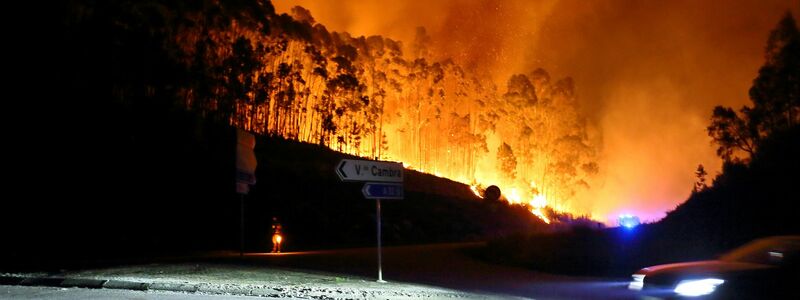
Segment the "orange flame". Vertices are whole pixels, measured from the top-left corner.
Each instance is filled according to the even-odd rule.
[[[529,203],[531,207],[531,212],[538,217],[547,224],[551,224],[549,218],[547,218],[542,209],[547,206],[547,201],[544,195],[535,195]]]
[[[480,198],[482,198],[483,197],[479,191],[477,185],[470,185],[470,189],[473,193],[475,195]]]
[[[533,214],[545,220],[541,209],[545,207],[567,210],[566,201],[570,201],[581,182],[597,173],[594,145],[578,104],[572,78],[553,79],[544,69],[529,70],[530,74],[515,74],[499,83],[455,60],[432,55],[424,42],[404,48],[401,42],[379,36],[357,37],[341,32],[331,32],[309,23],[315,43],[299,38],[286,38],[282,35],[263,35],[260,29],[242,26],[234,34],[225,31],[208,33],[198,28],[190,28],[179,41],[193,56],[196,52],[194,39],[207,35],[220,47],[214,51],[204,52],[210,62],[224,61],[239,42],[234,36],[244,36],[254,49],[268,45],[255,72],[240,71],[254,81],[266,80],[248,90],[245,99],[236,100],[229,121],[232,125],[260,134],[271,134],[298,141],[320,144],[336,151],[364,157],[403,162],[404,167],[465,183],[493,184],[502,188],[509,203],[534,208]],[[216,110],[219,103],[211,97],[198,99],[209,102],[203,109]],[[299,10],[292,13],[300,20],[311,20]],[[199,94],[189,89],[184,92],[190,101]],[[423,29],[418,35],[420,41],[430,39]],[[540,186],[528,186],[531,179],[536,179]],[[274,74],[290,74],[289,79]]]
[[[530,201],[526,204],[522,202],[520,197],[519,192],[515,187],[510,190],[510,194],[507,198],[510,204],[521,204],[526,205],[530,208],[530,212],[537,217],[547,224],[551,224],[551,220],[545,215],[544,208],[548,206],[547,199],[545,195],[539,194],[534,195]],[[470,185],[470,190],[478,197],[483,197],[478,189],[480,185],[474,183]],[[531,187],[535,190],[536,185],[532,180]]]

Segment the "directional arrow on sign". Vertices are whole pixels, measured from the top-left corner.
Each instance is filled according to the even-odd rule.
[[[404,194],[403,185],[396,183],[371,183],[365,183],[362,189],[362,193],[366,199],[404,199]]]
[[[342,159],[335,168],[335,172],[342,181],[367,181],[362,188],[362,193],[365,198],[376,200],[376,208],[378,263],[378,282],[385,283],[382,278],[381,239],[381,199],[403,199],[403,166],[401,163],[365,160]]]
[[[377,161],[363,160],[344,159],[340,161],[335,170],[337,174],[342,181],[360,181],[383,182],[403,182],[403,167],[400,163]]]

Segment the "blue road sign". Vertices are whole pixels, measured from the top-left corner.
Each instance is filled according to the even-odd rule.
[[[395,183],[380,183],[368,182],[370,183],[365,183],[362,189],[362,193],[366,199],[404,199],[404,194],[403,185]]]

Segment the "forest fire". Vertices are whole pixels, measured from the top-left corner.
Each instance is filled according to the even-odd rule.
[[[279,11],[289,12],[295,4],[309,8],[318,21],[329,28],[359,35],[382,35],[403,40],[404,55],[415,54],[411,49],[414,44],[428,44],[425,53],[436,60],[451,59],[466,71],[482,79],[492,78],[500,95],[514,73],[526,74],[540,67],[554,74],[573,76],[580,110],[586,118],[590,144],[595,152],[598,174],[589,176],[572,191],[553,193],[548,178],[529,178],[543,184],[540,190],[550,200],[549,205],[581,215],[590,215],[613,225],[618,214],[632,209],[646,220],[657,220],[689,196],[689,188],[695,180],[692,172],[700,162],[714,175],[722,168],[705,130],[710,109],[720,104],[736,108],[747,103],[748,90],[763,59],[763,42],[774,22],[789,9],[797,15],[797,4],[784,0],[743,0],[732,6],[722,6],[714,1],[639,2],[562,0],[558,1],[517,0],[437,1],[336,1],[291,0],[274,3]],[[495,177],[476,174],[477,182],[497,184],[507,190],[513,186],[524,192],[528,189],[517,177],[511,182],[498,182]],[[486,135],[488,151],[496,151],[503,141],[508,143],[518,160],[526,156],[505,136],[498,139]],[[430,39],[418,38],[414,29],[422,25]],[[485,162],[478,164],[477,173],[496,168]],[[467,183],[470,176],[456,177],[443,171],[449,177]]]
[[[662,15],[652,18],[646,14],[672,10],[658,9],[660,4],[645,4],[629,18],[603,14],[596,16],[573,2],[537,3],[526,1],[441,2],[422,9],[414,2],[403,2],[427,21],[436,20],[434,29],[419,28],[401,36],[402,41],[375,31],[347,32],[329,30],[330,20],[318,21],[308,9],[283,2],[279,14],[269,1],[253,4],[244,15],[226,15],[238,9],[203,7],[233,5],[213,2],[186,8],[164,33],[172,58],[180,63],[191,80],[173,91],[186,108],[252,132],[320,145],[342,152],[368,158],[403,162],[405,167],[472,185],[496,185],[504,189],[509,203],[524,205],[540,218],[553,211],[580,216],[609,216],[625,206],[655,212],[642,217],[652,219],[686,198],[696,163],[701,160],[712,172],[719,169],[719,161],[705,162],[715,157],[703,128],[708,108],[696,105],[698,98],[713,100],[728,97],[702,85],[710,78],[725,78],[705,69],[729,73],[728,61],[742,61],[735,57],[719,60],[725,67],[702,68],[676,61],[688,56],[669,52],[673,45],[685,45],[689,53],[718,58],[717,46],[687,47],[698,40],[686,40],[685,32],[659,31],[677,24],[689,24],[698,28],[710,27],[685,21],[682,16]],[[576,41],[572,35],[541,29],[547,26],[568,30],[591,28],[637,28],[636,36],[663,36],[653,48],[628,36],[615,36],[629,31],[599,29],[584,36],[602,40]],[[345,2],[341,9],[357,8],[357,13],[339,17],[340,25],[356,19],[359,26],[336,26],[336,30],[372,29],[380,17],[364,12],[365,3]],[[620,20],[658,21],[660,26],[633,26]],[[329,17],[337,11],[323,9],[331,3],[320,3],[311,9]],[[537,46],[526,54],[528,43],[545,41],[559,46]],[[603,47],[593,53],[604,57],[581,54],[577,49]],[[758,55],[747,63],[755,68],[760,62]],[[606,35],[625,43],[605,43]],[[745,68],[736,68],[736,74],[753,74]],[[703,92],[689,97],[678,90]],[[212,17],[205,15],[204,8],[218,12]],[[577,21],[594,23],[572,28]],[[662,150],[663,143],[681,146]],[[747,80],[738,80],[735,87],[746,86]],[[654,68],[667,75],[651,76]],[[406,25],[419,21],[409,16]]]
[[[552,223],[545,213],[544,208],[547,207],[547,200],[544,195],[534,195],[532,199],[527,202],[523,202],[519,192],[515,187],[510,190],[510,195],[506,196],[505,198],[509,205],[521,205],[527,207],[530,211],[533,214],[547,224]],[[480,190],[481,184],[470,184],[470,189],[474,195],[480,198],[485,198],[483,194]],[[535,187],[532,181],[531,186]]]
[[[68,3],[55,38],[53,73],[46,88],[25,89],[37,99],[57,99],[57,119],[48,113],[32,120],[50,128],[43,140],[48,171],[65,170],[44,178],[57,194],[75,194],[83,201],[54,206],[11,200],[11,212],[23,212],[8,224],[37,223],[11,236],[10,258],[29,257],[35,263],[42,249],[74,241],[79,247],[52,262],[68,262],[95,249],[162,249],[168,254],[240,247],[239,252],[282,249],[316,257],[315,249],[339,249],[377,245],[378,267],[382,261],[383,246],[419,245],[419,253],[389,250],[390,254],[406,253],[410,259],[439,248],[443,254],[481,250],[481,265],[466,260],[460,266],[514,265],[546,271],[616,276],[619,270],[633,270],[651,261],[709,256],[755,235],[800,233],[794,210],[800,148],[800,33],[792,13],[785,12],[775,28],[751,44],[737,24],[735,10],[669,10],[666,2],[556,0],[541,20],[520,18],[513,9],[551,0],[393,1],[445,19],[443,27],[410,27],[415,36],[398,40],[380,30],[366,33],[314,17],[303,7],[277,8],[268,0],[182,2],[113,0],[107,3],[79,0]],[[763,65],[739,81],[750,64],[733,58],[730,35],[756,47]],[[78,220],[74,225],[107,228],[101,234],[62,238],[50,228]],[[245,153],[260,163],[256,172],[241,169],[243,133],[259,142]],[[739,95],[749,100],[745,106],[715,101],[748,80],[752,86]],[[539,33],[550,38],[511,42],[536,29],[523,22],[544,25]],[[342,20],[378,19],[388,13],[358,11]],[[728,15],[699,23],[690,17],[697,12]],[[331,4],[361,9],[363,2],[344,0]],[[377,253],[365,247],[354,264]],[[405,27],[420,20],[413,14],[406,14]],[[527,57],[507,58],[508,53],[529,51]],[[109,197],[126,209],[105,206]],[[682,5],[698,8],[693,0],[677,0]],[[142,229],[155,234],[137,240]],[[453,38],[474,33],[472,41]],[[518,294],[530,297],[528,284]],[[407,269],[408,279],[421,271]],[[461,243],[457,249],[440,243]],[[474,269],[470,274],[495,274]],[[684,251],[654,251],[665,247]]]
[[[532,208],[531,210],[531,214],[532,213],[538,217],[544,222],[547,224],[550,224],[551,222],[549,218],[545,215],[541,208]]]
[[[191,68],[214,67],[226,70],[224,76],[181,91],[187,107],[228,118],[231,124],[252,132],[323,145],[338,151],[364,157],[403,162],[406,167],[467,184],[472,182],[496,184],[511,192],[506,197],[511,204],[522,204],[539,194],[550,199],[561,199],[560,208],[565,209],[577,190],[588,188],[587,179],[598,172],[595,146],[579,109],[572,78],[554,79],[544,69],[536,69],[526,74],[514,74],[501,88],[475,71],[468,71],[451,59],[439,59],[430,54],[429,37],[423,29],[417,30],[416,42],[406,49],[400,42],[380,36],[354,37],[347,33],[331,32],[315,21],[308,10],[295,6],[291,15],[271,20],[269,35],[263,35],[263,24],[234,24],[230,27],[216,28],[211,25],[181,27],[175,41],[184,52],[180,55]],[[539,190],[526,187],[533,179],[541,183]],[[220,105],[234,107],[232,111],[219,110]],[[196,24],[203,24],[202,17],[198,15]]]
[[[478,190],[478,186],[476,185],[470,185],[470,189],[473,193],[476,196],[480,198],[483,197],[479,191]]]

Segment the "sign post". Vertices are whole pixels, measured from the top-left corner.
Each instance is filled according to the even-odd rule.
[[[363,196],[367,199],[376,199],[377,247],[378,269],[378,283],[385,283],[382,277],[382,258],[381,215],[381,199],[404,199],[403,180],[403,166],[399,163],[365,160],[344,159],[340,161],[335,170],[341,181],[358,182],[366,182],[362,189]]]
[[[381,246],[382,242],[381,233],[381,204],[380,199],[376,199],[376,205],[377,227],[377,246],[378,268],[378,278],[377,283],[386,283],[382,277],[382,250]]]

